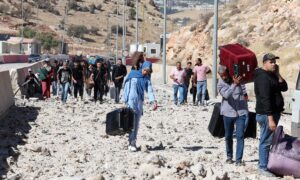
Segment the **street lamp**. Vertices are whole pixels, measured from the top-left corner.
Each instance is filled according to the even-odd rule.
[[[138,24],[138,0],[136,0],[136,51],[138,51],[138,33],[139,29]]]
[[[166,83],[166,25],[167,27],[166,20],[166,1],[168,0],[164,0],[164,20],[163,35],[163,81],[165,85]]]
[[[214,3],[214,27],[213,44],[213,58],[212,77],[212,95],[215,99],[217,95],[217,57],[218,39],[218,0],[215,0]]]

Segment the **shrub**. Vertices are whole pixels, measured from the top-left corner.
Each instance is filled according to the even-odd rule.
[[[69,0],[71,1],[68,1],[68,9],[75,10],[77,10],[78,6],[77,1],[73,0]]]
[[[102,10],[102,4],[98,4],[100,5],[97,5],[96,9],[100,11]]]
[[[240,32],[238,30],[234,29],[231,31],[230,37],[233,39],[237,37]]]
[[[118,14],[118,10],[116,9],[114,9],[113,14]]]
[[[192,32],[196,30],[198,26],[197,22],[196,24],[193,24],[190,28],[190,32]]]
[[[134,8],[131,8],[129,14],[129,18],[130,20],[134,20],[136,15],[136,12]]]
[[[96,13],[95,12],[96,7],[94,3],[90,5],[89,6],[89,12],[92,14]]]
[[[55,39],[54,39],[52,34],[48,33],[42,33],[38,35],[38,38],[41,42],[42,48],[46,50],[51,50],[49,49],[54,48],[58,46],[59,45],[59,41],[58,41]]]
[[[9,5],[5,4],[1,4],[0,7],[0,13],[4,14],[8,14],[8,13],[10,9]]]
[[[90,30],[89,31],[91,34],[98,35],[99,28],[92,26]]]
[[[24,38],[32,38],[36,37],[37,33],[36,31],[28,27],[24,27],[23,32],[23,33]],[[22,30],[20,28],[19,32],[19,36],[23,35],[22,34]]]
[[[83,38],[86,33],[88,33],[88,28],[87,30],[86,26],[82,25],[71,25],[68,29],[67,33],[70,37],[71,36],[79,38]]]
[[[117,33],[117,26],[118,28],[118,34],[123,34],[123,28],[120,26],[114,25],[112,26],[111,27],[111,32],[115,34]]]
[[[85,6],[84,7],[80,7],[82,12],[89,12],[89,8]]]

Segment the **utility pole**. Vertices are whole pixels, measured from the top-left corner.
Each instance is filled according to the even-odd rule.
[[[67,4],[64,9],[65,10],[63,20],[63,34],[65,31],[65,26],[66,22],[65,24],[67,13]],[[61,54],[65,53],[64,52],[64,36],[62,33],[61,51]]]
[[[23,0],[21,0],[21,12],[22,24],[21,31],[21,35],[22,39],[21,37],[21,42],[20,46],[21,54],[25,53],[23,51],[23,47],[24,33],[24,13],[23,4]]]
[[[125,14],[125,6],[126,0],[123,0],[123,24],[122,22],[123,26],[122,39],[122,63],[125,64],[126,64],[125,59],[125,54],[124,56],[125,52],[125,47],[126,49],[125,45],[126,47],[125,41],[126,27],[125,23],[126,19]]]
[[[107,20],[106,24],[107,22],[107,38],[108,38],[106,43],[107,49],[106,47],[107,51],[107,57],[111,56],[110,55],[110,44],[109,46],[110,42],[110,37],[109,22],[109,16],[108,14]]]
[[[136,51],[138,51],[138,45],[139,47],[138,40],[138,33],[139,29],[138,24],[138,0],[136,0]]]
[[[164,0],[164,20],[163,35],[163,81],[165,85],[166,83],[166,25],[167,27],[166,18],[167,18],[166,15],[166,1],[168,0]]]
[[[117,0],[117,17],[116,15],[117,19],[116,32],[116,63],[118,59],[118,38],[119,24],[119,18],[118,20],[119,16],[119,12],[118,5],[119,5]]]
[[[216,98],[217,94],[217,59],[218,41],[218,0],[214,0],[214,28],[213,45],[213,65],[212,70],[213,74],[212,81],[212,94],[213,98]]]

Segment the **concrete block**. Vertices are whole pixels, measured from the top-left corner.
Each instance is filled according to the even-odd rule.
[[[0,119],[1,119],[5,116],[8,111],[10,107],[14,105],[14,97],[11,82],[9,71],[4,71],[0,72],[0,92],[1,101],[0,102]]]

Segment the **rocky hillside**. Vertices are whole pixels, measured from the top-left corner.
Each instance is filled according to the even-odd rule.
[[[62,36],[64,36],[70,44],[70,50],[83,49],[86,47],[86,52],[93,49],[98,52],[106,52],[114,47],[116,42],[114,33],[109,37],[111,30],[115,31],[115,27],[118,22],[122,27],[121,18],[123,12],[122,5],[124,4],[119,4],[119,17],[117,17],[117,0],[53,0],[49,1],[39,0],[24,0],[24,12],[25,26],[35,30],[38,32],[45,31],[53,34],[59,42]],[[155,6],[152,0],[140,0],[139,7],[139,22],[140,32],[139,34],[140,42],[159,42],[159,36],[162,31],[161,25],[162,23],[162,16]],[[18,32],[22,24],[21,15],[21,4],[20,0],[0,0],[0,30],[11,31]],[[134,43],[135,41],[135,0],[129,0],[126,5],[127,25],[127,44]],[[75,27],[77,31],[73,33],[68,33],[69,29]],[[83,36],[75,34],[78,32],[84,31]],[[122,42],[120,37],[119,40],[119,47],[121,47]],[[123,31],[119,31],[121,37]],[[82,25],[81,29],[77,27]],[[65,17],[65,10],[67,14]],[[121,3],[124,1],[118,1]]]
[[[239,0],[234,2],[221,10],[219,16],[219,37],[218,41],[220,45],[231,43],[240,43],[246,46],[255,52],[258,58],[260,65],[263,54],[267,52],[271,52],[281,57],[278,63],[281,65],[281,73],[294,84],[300,65],[299,59],[300,55],[300,0],[260,0],[256,1],[248,0]],[[207,64],[212,64],[212,49],[213,23],[212,13],[202,15],[198,23],[185,27],[172,34],[167,45],[167,57],[170,64],[175,63],[177,61],[186,61],[190,60],[194,61],[198,56],[202,57]]]

